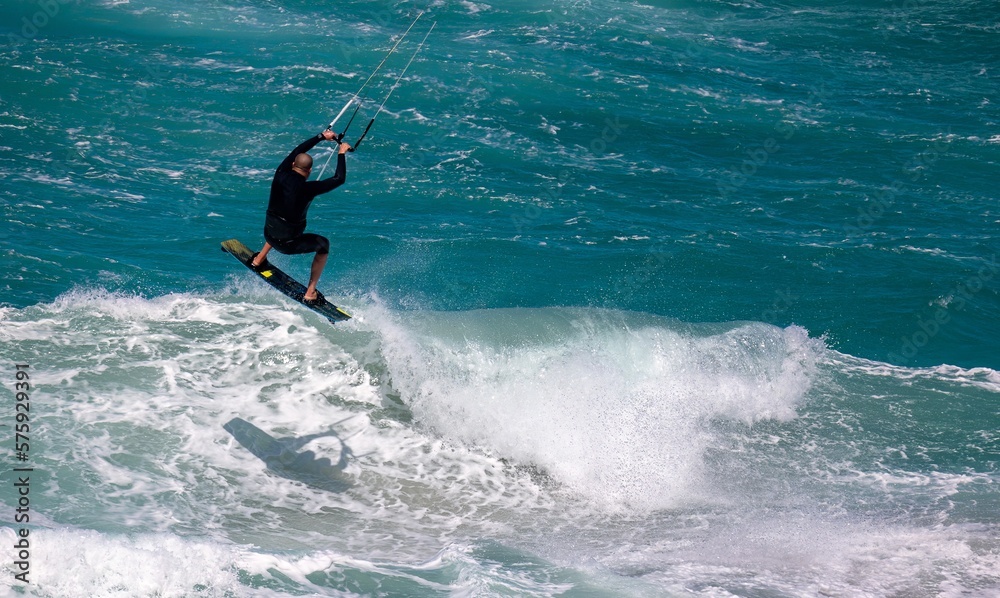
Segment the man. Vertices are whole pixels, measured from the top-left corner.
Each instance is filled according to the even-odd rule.
[[[332,141],[336,138],[331,130],[326,131],[300,144],[278,166],[272,182],[264,229],[265,243],[261,251],[253,255],[251,264],[258,272],[270,267],[266,259],[272,248],[284,254],[294,254],[315,253],[310,273],[310,278],[303,299],[305,303],[312,305],[325,301],[315,287],[326,264],[329,252],[329,242],[327,238],[311,233],[305,233],[307,211],[313,199],[318,195],[329,192],[344,183],[346,179],[346,152],[352,149],[347,143],[340,143],[337,166],[333,176],[321,181],[308,181],[313,161],[307,152],[323,139]]]

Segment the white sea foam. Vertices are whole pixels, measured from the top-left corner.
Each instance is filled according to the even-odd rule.
[[[578,571],[581,562],[594,563],[604,586],[641,594],[629,584],[686,592],[705,583],[742,588],[749,571],[763,593],[941,592],[990,587],[996,558],[986,530],[876,524],[843,515],[835,504],[815,513],[801,481],[847,505],[852,494],[913,506],[945,504],[972,490],[985,499],[996,477],[983,473],[924,473],[845,462],[839,476],[826,475],[826,460],[859,450],[852,431],[842,447],[823,437],[814,413],[798,428],[824,367],[857,376],[895,377],[901,372],[852,368],[801,329],[752,324],[689,326],[648,316],[582,309],[497,310],[446,314],[395,311],[357,299],[346,306],[359,317],[334,327],[254,283],[241,283],[216,296],[170,295],[150,299],[93,291],[73,291],[51,304],[1,311],[0,342],[31,363],[39,428],[48,431],[33,448],[50,482],[37,488],[39,595],[189,594],[205,587],[200,595],[279,595],[326,592],[319,579],[349,574],[386,578],[432,592],[554,594],[575,586],[546,564],[544,581],[492,562],[468,546],[468,538],[506,538]],[[734,447],[733,459],[746,466],[729,485],[718,483],[724,429],[748,430],[747,445]],[[785,504],[759,508],[757,485],[787,484]],[[945,370],[936,374],[942,382],[990,373]],[[270,583],[271,590],[247,590],[249,577]],[[956,509],[935,506],[942,517]]]
[[[153,299],[76,290],[51,305],[32,308],[27,322],[7,317],[0,330],[4,343],[36,347],[18,356],[36,364],[59,362],[34,373],[39,396],[50,397],[38,420],[61,439],[38,448],[60,484],[49,491],[55,520],[77,519],[85,509],[89,524],[102,529],[137,529],[157,533],[190,533],[192,524],[219,541],[230,541],[233,533],[263,546],[281,546],[318,525],[311,517],[334,511],[360,515],[350,523],[338,521],[338,542],[349,547],[360,534],[375,534],[363,541],[365,555],[420,555],[440,548],[440,536],[465,525],[465,519],[483,508],[491,512],[536,499],[539,490],[529,475],[512,471],[497,459],[419,432],[379,412],[406,411],[387,394],[381,379],[387,376],[367,332],[350,322],[332,329],[326,321],[283,303],[256,303],[176,294]],[[263,458],[252,451],[256,437],[279,448]],[[247,423],[242,433],[230,425],[237,420]],[[401,549],[399,537],[409,538]]]
[[[983,532],[975,526],[958,526],[934,529],[924,529],[862,521],[836,520],[799,513],[741,520],[732,528],[718,529],[709,537],[692,543],[688,537],[663,552],[668,561],[640,575],[679,595],[686,595],[693,586],[718,588],[720,596],[743,595],[847,596],[994,596],[999,581],[1000,559],[995,550],[995,541],[982,546],[968,539]],[[630,555],[627,550],[601,558],[608,566],[621,567]],[[748,562],[760,573],[750,578],[745,575]],[[655,556],[647,552],[642,557],[647,564]]]
[[[833,363],[847,371],[861,372],[867,375],[893,377],[902,380],[939,380],[983,389],[988,391],[1000,393],[1000,372],[987,367],[964,368],[947,364],[929,367],[913,367],[901,366],[849,356],[832,350],[828,355]]]
[[[702,474],[702,452],[712,440],[706,422],[719,417],[749,422],[772,418],[782,420],[794,417],[796,404],[809,388],[819,345],[800,330],[749,325],[707,335],[677,332],[661,325],[632,325],[599,314],[531,311],[464,314],[460,323],[444,315],[426,320],[421,328],[402,324],[389,317],[376,318],[394,385],[422,422],[442,435],[524,463],[535,464],[579,492],[612,507],[660,508],[686,501],[697,491]]]

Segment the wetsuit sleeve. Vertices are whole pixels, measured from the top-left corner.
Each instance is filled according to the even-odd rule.
[[[313,195],[317,195],[328,192],[342,185],[346,180],[346,158],[344,154],[338,153],[338,158],[336,170],[333,176],[320,181],[311,181],[306,183],[309,192]]]
[[[320,142],[323,138],[322,134],[312,137],[300,144],[281,162],[275,172],[280,172],[284,170],[290,170],[295,156],[301,153],[307,152]]]

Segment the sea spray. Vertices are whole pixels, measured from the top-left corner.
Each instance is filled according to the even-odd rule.
[[[559,481],[608,506],[646,509],[668,507],[696,497],[702,480],[702,453],[712,442],[711,419],[729,418],[750,423],[764,419],[786,420],[795,417],[795,407],[809,389],[823,345],[798,328],[783,329],[761,324],[735,324],[727,328],[683,326],[641,315],[591,310],[548,309],[487,311],[458,314],[422,314],[403,321],[381,318],[382,349],[396,390],[422,424],[445,436],[523,464],[537,465]]]

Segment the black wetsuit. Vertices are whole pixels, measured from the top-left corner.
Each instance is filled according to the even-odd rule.
[[[266,214],[264,233],[265,240],[275,249],[284,254],[316,253],[325,254],[329,252],[329,241],[324,237],[311,233],[305,233],[307,211],[313,199],[318,195],[329,192],[344,183],[346,179],[346,160],[344,154],[339,154],[336,170],[333,176],[321,181],[308,181],[300,174],[292,170],[293,159],[299,154],[307,152],[323,139],[323,135],[317,135],[300,144],[283,160],[276,170],[272,183],[269,202]]]

